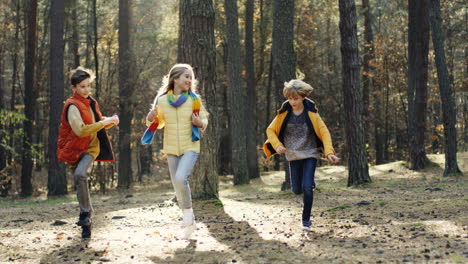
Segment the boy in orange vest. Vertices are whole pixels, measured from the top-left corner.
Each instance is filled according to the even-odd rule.
[[[91,217],[93,212],[88,185],[88,177],[87,170],[94,160],[111,162],[114,161],[114,157],[110,141],[105,128],[108,128],[119,123],[119,119],[117,115],[110,117],[103,117],[100,111],[97,101],[91,95],[91,83],[94,79],[92,72],[79,66],[77,69],[73,70],[70,77],[71,87],[73,94],[65,103],[61,116],[61,123],[59,128],[58,147],[57,157],[59,161],[67,162],[73,170],[73,172],[80,210],[79,220],[77,225],[82,227],[82,238],[91,238]]]

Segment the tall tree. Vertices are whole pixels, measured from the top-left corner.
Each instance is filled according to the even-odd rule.
[[[410,169],[416,170],[424,168],[428,162],[424,145],[426,126],[427,92],[428,68],[429,32],[429,0],[411,0],[408,4],[408,16],[409,20],[408,29],[408,115],[409,150]]]
[[[97,9],[97,0],[92,0],[92,16],[93,22],[92,20],[93,30],[93,52],[94,56],[95,74],[95,95],[98,99],[99,98],[101,87],[101,82],[100,78],[101,78],[99,70],[99,66],[98,45],[98,40]],[[120,22],[120,8],[119,10],[119,24]],[[130,18],[130,10],[128,14],[129,16],[129,20]]]
[[[60,0],[51,0],[50,15],[50,74],[49,107],[49,123],[48,146],[48,196],[67,194],[67,180],[63,163],[59,163],[57,157],[57,142],[64,94],[64,43],[63,36],[64,16],[65,8],[64,1]]]
[[[461,173],[457,161],[457,133],[455,125],[456,121],[456,111],[453,96],[453,90],[449,76],[446,62],[444,44],[444,36],[442,32],[442,23],[440,5],[440,0],[430,0],[430,22],[432,30],[432,38],[435,55],[435,60],[437,69],[439,88],[442,101],[444,130],[445,146],[445,168],[443,176],[445,177],[453,174],[457,174]]]
[[[341,40],[342,68],[342,75],[344,102],[344,108],[346,115],[346,141],[349,151],[348,168],[349,166],[348,186],[363,184],[371,181],[369,174],[367,156],[365,146],[362,115],[363,111],[362,92],[360,88],[359,74],[360,76],[357,33],[356,18],[356,8],[354,0],[339,0],[339,4],[340,20],[339,24]]]
[[[256,99],[257,99],[255,74],[254,59],[254,45],[253,38],[254,16],[254,0],[246,0],[245,21],[245,61],[246,83],[247,85],[246,90],[247,94],[246,99],[246,113],[245,117],[246,125],[246,144],[248,173],[250,178],[258,178],[259,176],[258,158],[257,147],[257,130],[256,132],[257,122]]]
[[[35,65],[36,55],[36,43],[37,38],[36,34],[37,28],[37,10],[38,4],[37,0],[29,0],[27,6],[28,10],[25,19],[25,24],[27,25],[27,29],[25,52],[25,73],[24,104],[25,120],[23,124],[24,132],[22,157],[21,192],[21,196],[31,196],[33,191],[32,180],[33,159],[32,154],[32,142],[34,115],[36,100],[34,96]]]
[[[362,72],[364,114],[364,118],[368,119],[370,118],[369,107],[371,90],[374,98],[374,112],[371,124],[373,124],[375,153],[376,164],[382,164],[384,161],[384,142],[381,118],[381,104],[380,95],[381,93],[380,88],[374,78],[375,72],[375,68],[372,62],[375,58],[375,54],[374,35],[372,26],[373,20],[370,3],[370,0],[362,0],[362,7],[364,15],[364,40],[363,73]],[[370,131],[371,126],[368,126],[368,130]],[[371,133],[365,133],[369,135]]]
[[[273,21],[272,44],[272,71],[275,95],[276,107],[278,109],[283,100],[282,91],[284,86],[284,82],[296,78],[296,57],[294,49],[294,24],[295,2],[294,0],[273,0]],[[288,165],[287,161],[284,161],[285,173],[285,181],[280,189],[285,190],[290,188],[290,181]]]
[[[249,183],[249,173],[247,164],[246,137],[245,128],[246,130],[245,113],[245,94],[242,88],[241,61],[240,42],[238,26],[238,21],[237,0],[225,0],[226,23],[227,39],[227,64],[228,86],[230,92],[228,98],[228,103],[230,111],[229,116],[230,133],[231,139],[232,163],[234,178],[234,184],[245,184]]]
[[[209,124],[202,139],[201,146],[201,151],[197,165],[194,170],[191,178],[192,194],[194,199],[210,199],[218,197],[218,185],[217,162],[219,139],[218,121],[216,107],[216,54],[214,30],[215,18],[215,12],[212,0],[201,0],[197,1],[185,0],[180,0],[179,5],[179,17],[178,62],[187,63],[191,64],[194,68],[196,77],[199,83],[198,87],[209,113]]]
[[[4,100],[5,96],[4,87],[4,56],[5,52],[6,53],[3,47],[0,47],[0,112],[5,110],[5,104]],[[6,167],[7,161],[5,148],[3,146],[4,142],[2,142],[1,141],[0,148],[0,171],[4,168]],[[4,137],[4,133],[6,133],[4,124],[2,121],[0,124],[0,135],[2,135],[2,141]],[[3,34],[3,30],[2,28],[2,33],[0,33],[0,41],[4,42]]]
[[[78,27],[79,19],[77,9],[78,11],[78,4],[77,0],[71,0],[71,7],[72,31],[71,44],[71,48],[70,48],[73,55],[73,68],[80,66],[80,59],[79,48],[80,44],[79,37],[79,31]]]
[[[133,117],[133,101],[132,97],[134,90],[132,83],[133,79],[132,71],[133,61],[130,46],[131,9],[130,0],[119,0],[119,24],[118,41],[119,45],[118,56],[118,66],[119,74],[118,78],[119,86],[119,102],[120,116],[118,148],[119,148],[118,175],[118,188],[123,189],[128,189],[132,182],[131,144],[131,121]]]

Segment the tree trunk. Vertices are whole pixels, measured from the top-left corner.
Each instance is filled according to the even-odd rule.
[[[130,48],[130,42],[131,8],[129,0],[119,0],[119,29],[118,36],[119,50],[118,59],[119,75],[118,79],[119,83],[119,103],[120,115],[118,149],[119,149],[118,172],[118,189],[127,189],[131,186],[132,180],[132,173],[131,150],[130,144],[131,142],[131,121],[133,117],[133,101],[132,96],[134,91],[133,84],[133,77],[132,72],[133,60]]]
[[[362,7],[364,14],[364,36],[365,42],[364,47],[363,70],[362,76],[363,80],[363,93],[364,115],[364,119],[368,121],[370,117],[369,108],[370,100],[369,95],[372,91],[374,102],[374,117],[372,118],[372,122],[364,122],[364,125],[369,124],[372,124],[374,133],[375,159],[376,164],[380,164],[384,163],[384,143],[381,118],[381,95],[381,89],[374,77],[375,73],[375,67],[370,64],[375,58],[374,36],[372,27],[373,21],[369,0],[362,0]],[[370,136],[370,125],[366,128],[366,134]]]
[[[257,178],[259,177],[259,175],[257,145],[257,133],[256,129],[257,125],[256,100],[257,98],[255,78],[254,55],[253,29],[254,19],[254,0],[246,0],[246,17],[245,40],[245,63],[247,91],[246,102],[246,112],[245,116],[246,126],[246,144],[248,172],[250,179]]]
[[[272,70],[275,95],[277,95],[275,99],[277,108],[279,107],[284,99],[282,95],[282,91],[284,87],[283,83],[296,78],[296,57],[294,49],[294,24],[295,2],[294,0],[289,0],[285,1],[279,0],[273,0],[273,21],[272,44]],[[290,189],[290,179],[288,166],[285,166],[285,181],[282,185],[282,190]]]
[[[63,163],[59,163],[57,156],[57,144],[61,113],[63,106],[64,82],[64,46],[63,35],[64,13],[65,9],[63,0],[52,0],[50,11],[50,72],[49,113],[48,155],[48,196],[67,194],[67,179]]]
[[[178,62],[183,62],[191,64],[195,71],[195,75],[199,83],[198,87],[203,99],[206,104],[206,109],[210,113],[209,120],[209,124],[202,139],[201,146],[201,151],[198,162],[192,174],[191,182],[193,199],[212,199],[218,197],[218,186],[217,161],[219,141],[218,120],[216,108],[217,89],[216,88],[216,54],[214,30],[215,18],[215,13],[212,0],[201,0],[197,1],[185,0],[180,0],[179,21],[178,58]]]
[[[3,47],[0,47],[0,112],[2,112],[6,109],[4,100],[5,96],[4,87],[4,52]],[[7,163],[6,154],[7,153],[3,146],[0,146],[0,171],[5,168]],[[3,138],[4,137],[4,133],[6,133],[4,124],[2,121],[0,124],[0,134]]]
[[[428,65],[429,33],[429,11],[428,0],[421,0],[419,1],[409,1],[408,8],[409,17],[408,34],[408,130],[410,141],[409,147],[410,169],[417,170],[422,169],[427,165],[428,161],[425,150],[424,144],[426,125],[427,93]]]
[[[25,72],[24,74],[25,78],[24,101],[25,106],[24,110],[26,119],[23,124],[24,129],[23,146],[22,157],[21,192],[22,196],[31,196],[33,191],[32,180],[32,171],[33,167],[32,148],[33,124],[34,118],[34,111],[36,102],[36,98],[34,96],[35,64],[36,54],[36,47],[37,9],[38,5],[37,0],[29,0],[27,15],[25,18],[25,23],[27,26],[27,32],[25,50]]]
[[[231,146],[234,183],[236,185],[249,183],[249,172],[247,164],[247,159],[246,140],[245,93],[242,86],[242,73],[240,44],[240,40],[238,28],[238,23],[237,0],[225,0],[226,29],[227,33],[227,64],[228,88],[230,92],[228,95],[228,101],[230,112],[229,116],[230,134],[232,142]]]
[[[16,91],[18,72],[18,56],[19,48],[17,44],[13,49],[12,60],[12,79],[10,107],[10,111],[16,111],[15,107],[16,101]],[[20,19],[20,2],[16,0],[15,5],[15,10],[16,14],[15,19],[15,26],[14,43],[19,43]],[[10,123],[9,126],[9,139],[10,137],[9,145],[15,148],[16,144],[14,134],[18,125]],[[9,153],[7,159],[10,164],[14,158],[12,153]]]
[[[79,30],[78,25],[79,19],[77,11],[78,7],[77,6],[77,0],[73,0],[71,16],[72,16],[72,30],[71,51],[72,49],[73,59],[74,63],[73,68],[80,66],[80,62],[79,45],[80,47]]]
[[[92,0],[92,7],[93,13],[92,11],[93,21],[93,49],[95,70],[95,98],[99,98],[101,87],[101,83],[99,70],[99,66],[98,45],[98,35],[97,14],[97,0]],[[129,21],[130,19],[130,13],[128,13]],[[130,53],[130,47],[128,52]],[[120,12],[119,14],[119,19],[120,17]],[[128,23],[130,24],[130,20]],[[128,29],[129,33],[130,29]],[[128,39],[130,39],[129,36]]]
[[[366,155],[362,115],[363,109],[362,94],[359,83],[359,64],[357,35],[356,18],[356,8],[354,0],[339,0],[340,23],[339,23],[341,39],[342,69],[342,75],[344,102],[344,107],[346,114],[346,134],[347,144],[349,151],[349,158],[348,165],[349,169],[348,186],[357,185],[371,182],[368,170],[367,153]]]
[[[445,145],[444,147],[445,153],[445,164],[444,177],[461,173],[457,161],[457,133],[455,125],[456,121],[456,111],[453,96],[453,89],[450,81],[446,62],[444,46],[444,39],[442,31],[442,25],[440,5],[439,0],[430,0],[430,20],[432,31],[432,38],[435,54],[435,59],[437,70],[440,93],[442,101]]]

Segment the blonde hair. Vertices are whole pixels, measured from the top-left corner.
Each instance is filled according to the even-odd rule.
[[[162,95],[164,93],[174,89],[174,80],[178,78],[187,70],[189,70],[191,75],[192,79],[191,85],[189,90],[196,94],[198,97],[197,86],[198,82],[195,78],[193,68],[188,64],[182,64],[178,63],[180,64],[175,64],[170,70],[168,74],[164,76],[162,81],[162,85],[159,89],[157,95],[154,99],[152,106],[152,108],[155,108],[158,97]]]
[[[298,95],[303,97],[307,97],[313,91],[313,87],[302,80],[294,79],[284,83],[283,95],[288,98],[289,97],[294,95]]]

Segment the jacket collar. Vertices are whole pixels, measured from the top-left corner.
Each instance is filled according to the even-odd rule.
[[[74,93],[72,97],[73,98],[83,103],[87,106],[90,106],[92,101],[96,101],[95,100],[93,97],[89,96],[87,97],[89,98],[84,98],[76,93]]]
[[[309,98],[305,98],[303,101],[304,107],[305,110],[310,112],[317,113],[318,111],[318,110],[314,101],[310,100]],[[286,111],[290,112],[292,109],[292,107],[287,100],[282,104],[282,105],[278,111],[278,114],[280,114]]]

